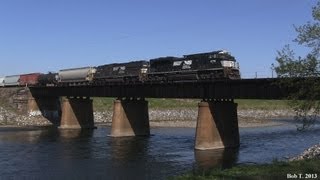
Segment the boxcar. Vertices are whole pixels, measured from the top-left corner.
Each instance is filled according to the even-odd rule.
[[[32,73],[28,74],[24,74],[20,75],[19,84],[21,86],[35,85],[38,84],[38,79],[40,75],[40,73]]]
[[[19,83],[20,75],[13,75],[11,76],[5,76],[4,81],[4,86],[19,86]]]
[[[60,70],[58,74],[58,81],[61,83],[77,83],[81,84],[82,83],[86,83],[91,82],[93,78],[96,71],[97,70],[93,67],[83,67],[81,68],[77,68]]]
[[[42,86],[53,86],[57,84],[58,77],[58,73],[54,73],[50,72],[47,74],[40,74],[38,80],[39,85]]]
[[[94,80],[96,83],[115,82],[134,82],[143,81],[146,77],[146,75],[148,71],[149,65],[149,61],[145,61],[141,60],[143,61],[136,61],[125,63],[117,63],[99,66],[97,67],[97,71],[95,75]]]
[[[0,87],[3,87],[4,85],[4,77],[0,77]]]

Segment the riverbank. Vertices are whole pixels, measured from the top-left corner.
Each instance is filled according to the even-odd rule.
[[[150,127],[196,127],[196,124],[198,112],[198,106],[199,100],[195,99],[147,99],[149,103],[149,111]],[[285,100],[249,100],[239,99],[234,102],[238,104],[238,119],[239,127],[252,127],[271,126],[280,125],[284,122],[277,122],[277,119],[293,119],[294,113],[288,106],[288,102]],[[107,123],[111,123],[113,98],[94,98],[95,122]]]
[[[149,111],[150,127],[196,127],[197,115],[197,109],[193,108],[187,108],[185,109],[150,109]],[[279,125],[284,122],[277,122],[277,119],[290,118],[294,114],[289,110],[261,110],[243,109],[238,111],[238,115],[239,127],[249,127],[272,126]],[[46,126],[52,123],[39,116],[30,116],[19,114],[1,107],[0,108],[0,125],[32,126]],[[100,112],[94,112],[94,123],[102,123],[111,124],[112,120],[112,111],[110,110]]]
[[[211,179],[209,180],[218,179],[280,179],[278,180],[287,179],[320,179],[320,160],[315,159],[309,160],[305,160],[289,162],[273,162],[272,164],[260,165],[244,165],[236,166],[230,169],[220,170],[222,169],[216,169],[206,174],[189,174],[173,178],[179,180],[200,180]]]
[[[307,149],[299,155],[295,157],[290,158],[289,161],[275,161],[270,164],[252,165],[241,165],[235,166],[229,169],[221,169],[217,168],[212,170],[208,172],[199,172],[191,173],[181,176],[175,177],[174,179],[184,180],[187,179],[222,179],[320,179],[320,143]]]

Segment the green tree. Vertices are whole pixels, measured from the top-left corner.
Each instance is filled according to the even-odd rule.
[[[298,33],[298,35],[295,41],[302,45],[306,45],[308,47],[312,48],[313,52],[312,52],[314,56],[319,56],[320,50],[320,2],[319,0],[316,6],[312,8],[312,15],[314,20],[313,22],[309,22],[306,24],[295,28]]]
[[[287,44],[280,52],[279,50],[276,59],[279,65],[274,68],[279,78],[283,78],[280,82],[281,86],[287,88],[290,92],[288,99],[290,99],[290,105],[296,113],[295,119],[302,122],[302,126],[297,127],[299,130],[303,130],[312,125],[316,118],[320,112],[320,62],[319,58],[320,54],[320,1],[312,8],[313,21],[307,22],[305,25],[294,27],[298,34],[294,42],[307,47],[310,48],[310,52],[304,57],[296,56],[293,50]]]

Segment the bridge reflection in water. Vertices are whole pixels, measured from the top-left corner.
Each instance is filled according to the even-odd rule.
[[[130,136],[132,137],[123,137],[117,138],[113,137],[112,136],[110,146],[111,144],[111,154],[112,160],[115,165],[119,165],[128,163],[130,161],[146,156],[148,152],[149,142],[149,138],[145,137],[134,137]]]
[[[202,151],[200,150],[195,150],[194,152],[195,160],[194,173],[197,174],[205,174],[209,173],[211,169],[218,168],[223,169],[230,168],[235,165],[235,164],[238,160],[239,148],[228,148],[226,149],[218,149]]]

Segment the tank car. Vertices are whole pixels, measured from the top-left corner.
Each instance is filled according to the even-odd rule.
[[[21,86],[33,86],[37,84],[38,84],[38,79],[40,75],[40,73],[31,73],[29,74],[24,74],[20,75],[19,84]]]
[[[4,81],[4,86],[19,86],[19,83],[20,75],[12,75],[10,76],[5,76],[4,80],[3,83]]]
[[[101,85],[107,83],[117,83],[121,82],[126,83],[134,83],[144,81],[146,77],[146,75],[148,71],[149,65],[148,61],[142,61],[136,61],[125,63],[117,63],[99,66],[98,65],[96,73],[94,77],[94,82],[99,85]]]
[[[0,77],[0,87],[3,87],[4,85],[4,77]]]
[[[96,68],[94,67],[83,67],[81,68],[76,68],[60,70],[58,74],[58,81],[60,85],[80,85],[89,84],[92,82],[94,75],[96,72]]]
[[[57,85],[58,79],[58,73],[49,72],[48,74],[40,74],[39,78],[38,79],[38,85],[41,86],[53,86]]]
[[[234,57],[225,51],[212,51],[214,52],[195,54],[185,55],[181,58],[177,57],[171,57],[159,58],[150,60],[150,71],[148,75],[149,80],[154,81],[190,81],[203,80],[226,79],[224,78],[233,79],[240,79],[239,66]]]

